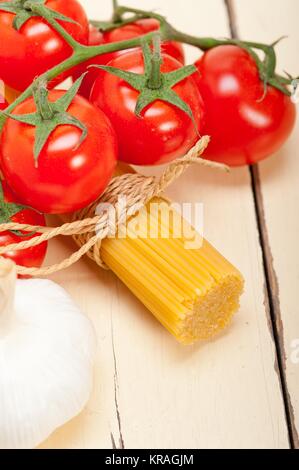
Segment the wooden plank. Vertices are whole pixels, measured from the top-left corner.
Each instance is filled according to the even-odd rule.
[[[95,374],[95,390],[86,411],[68,425],[58,431],[44,444],[43,448],[102,448],[111,447],[112,442],[118,447],[141,448],[288,448],[288,436],[279,380],[275,370],[275,349],[268,323],[264,292],[264,276],[249,174],[247,169],[234,170],[229,176],[194,167],[168,194],[178,202],[203,202],[205,210],[205,236],[241,269],[246,279],[246,292],[242,300],[242,307],[230,330],[211,343],[205,343],[189,348],[178,345],[135,298],[110,273],[103,273],[84,260],[68,271],[55,275],[54,279],[64,285],[94,322],[98,335],[98,350]],[[194,34],[228,36],[228,24],[224,3],[217,0],[185,0],[183,9],[180,1],[164,0],[162,11],[179,27]],[[52,247],[47,262],[61,258],[72,249],[71,243],[57,242]],[[90,15],[97,18],[103,14],[106,3],[101,8],[92,1],[84,0]],[[145,0],[141,3],[144,8],[160,7],[157,0]],[[197,57],[198,51],[189,49],[189,59]],[[127,1],[131,6],[141,6],[139,1]]]
[[[282,366],[284,367],[289,395],[288,400],[291,424],[293,430],[294,444],[299,448],[299,439],[298,435],[299,427],[299,362],[298,358],[299,342],[298,290],[299,286],[298,268],[299,264],[299,254],[297,248],[299,228],[298,210],[299,196],[299,151],[298,147],[299,127],[298,122],[294,133],[283,149],[270,159],[259,165],[259,180],[257,180],[257,194],[259,199],[269,274],[269,278],[273,293],[273,307],[276,318],[282,356]],[[289,36],[277,46],[278,62],[278,68],[280,73],[285,70],[298,77],[298,52],[299,32],[298,27],[299,5],[297,0],[287,0],[283,2],[276,0],[271,1],[271,15],[269,19],[269,1],[254,0],[250,2],[234,2],[235,6],[236,18],[240,33],[244,37],[269,43],[282,36]]]

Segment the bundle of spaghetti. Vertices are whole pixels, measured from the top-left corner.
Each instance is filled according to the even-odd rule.
[[[111,236],[103,239],[99,246],[88,254],[98,263],[105,263],[171,334],[181,343],[188,345],[200,340],[211,339],[228,326],[239,307],[240,298],[244,288],[244,281],[241,273],[201,236],[172,206],[170,201],[162,197],[155,197],[135,214]],[[73,236],[79,246],[84,246],[90,237],[90,232]],[[117,176],[134,172],[130,167],[123,165],[118,167]],[[75,218],[82,218],[84,214],[78,213]]]
[[[145,214],[138,215],[139,223],[143,223],[160,234],[157,238],[152,238],[149,233],[142,236],[139,229],[135,232],[131,220],[128,225],[126,237],[107,238],[103,241],[101,251],[103,260],[107,265],[178,341],[187,344],[191,344],[198,340],[206,340],[213,337],[227,326],[238,309],[240,296],[243,290],[243,279],[239,271],[235,268],[205,240],[198,235],[193,243],[199,247],[190,249],[185,246],[190,243],[183,236],[178,238],[173,237],[173,224],[175,219],[179,217],[179,226],[181,222],[181,216],[177,213],[165,202],[159,200],[162,204],[160,213],[155,215],[148,204],[146,208],[148,219],[147,225]],[[168,227],[163,226],[163,220],[172,221]],[[163,232],[169,231],[169,238],[163,238]]]

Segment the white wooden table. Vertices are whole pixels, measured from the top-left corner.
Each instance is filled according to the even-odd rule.
[[[241,311],[228,331],[214,342],[188,348],[178,345],[133,296],[112,274],[101,271],[85,259],[71,269],[52,277],[67,289],[94,323],[98,337],[98,347],[93,394],[85,412],[55,433],[42,447],[52,448],[286,448],[299,445],[299,310],[297,297],[299,290],[298,210],[299,198],[299,123],[293,136],[279,153],[253,170],[246,168],[234,170],[229,176],[194,167],[170,192],[172,199],[179,201],[203,202],[205,209],[205,237],[240,268],[246,278],[246,292],[242,299]],[[290,37],[278,46],[279,69],[295,74],[299,72],[298,48],[299,40],[299,0],[208,0],[141,0],[126,0],[126,4],[137,7],[158,8],[179,28],[196,35],[229,36],[233,30],[245,39],[271,42],[284,34]],[[105,19],[111,14],[109,1],[81,0],[91,17]],[[60,259],[73,249],[72,241],[59,241],[51,245],[48,263]],[[187,53],[190,61],[198,57],[198,50],[189,48]]]

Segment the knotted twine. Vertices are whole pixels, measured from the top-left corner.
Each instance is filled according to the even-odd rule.
[[[204,136],[185,156],[174,161],[166,169],[160,178],[147,177],[137,173],[123,174],[112,179],[104,194],[95,202],[89,206],[73,214],[70,222],[57,227],[44,227],[25,224],[10,223],[0,224],[0,232],[11,231],[37,232],[40,234],[28,240],[0,247],[0,256],[11,251],[27,249],[36,246],[59,236],[72,236],[80,248],[70,256],[62,261],[51,266],[38,268],[29,268],[17,266],[17,274],[28,276],[47,276],[70,267],[86,255],[98,264],[101,268],[108,269],[101,258],[101,244],[103,240],[126,223],[128,216],[133,216],[152,199],[159,196],[193,164],[198,164],[212,168],[218,168],[226,171],[229,169],[224,165],[212,162],[201,158],[210,141],[209,136]],[[100,203],[116,205],[119,197],[125,197],[125,204],[121,209],[115,227],[115,221],[111,221],[109,211],[104,211],[98,215],[95,215]]]

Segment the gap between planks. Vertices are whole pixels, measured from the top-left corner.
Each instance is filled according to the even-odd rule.
[[[285,410],[286,419],[288,430],[290,446],[293,449],[299,449],[299,435],[295,423],[294,411],[291,398],[288,389],[286,373],[286,357],[283,330],[283,324],[280,306],[278,278],[275,271],[265,217],[264,205],[260,177],[258,164],[249,168],[250,177],[260,242],[262,251],[264,273],[266,282],[265,289],[265,305],[269,315],[269,324],[276,350],[277,363],[276,368],[280,381]],[[224,0],[228,18],[231,36],[233,38],[239,38],[238,29],[237,18],[234,6],[234,0]]]
[[[118,371],[117,361],[116,354],[114,337],[114,333],[113,314],[111,310],[111,339],[113,356],[114,368],[114,395],[115,409],[117,420],[119,436],[119,446],[117,446],[113,433],[111,431],[110,435],[113,449],[118,449],[125,450],[125,445],[122,430],[121,417],[120,413],[118,396],[119,392]],[[118,297],[118,285],[119,281],[116,279],[117,299]]]

